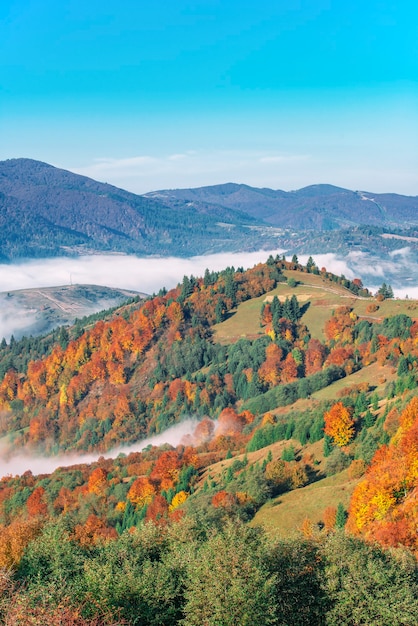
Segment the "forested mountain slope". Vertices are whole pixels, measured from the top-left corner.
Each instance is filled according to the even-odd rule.
[[[252,217],[222,207],[212,208],[209,214],[204,211],[190,207],[173,208],[152,200],[44,163],[28,159],[11,159],[0,163],[0,259],[31,258],[108,251],[141,254],[150,254],[188,256],[195,254],[228,249],[250,249],[253,244],[253,234],[244,226],[256,223]],[[218,222],[229,222],[232,228],[222,227]]]
[[[318,355],[310,354],[316,341],[303,321],[303,314],[308,315],[310,304],[288,294],[281,304],[271,291],[287,277],[282,272],[298,266],[272,257],[268,264],[261,264],[246,272],[231,268],[219,273],[206,273],[204,279],[186,278],[181,285],[172,291],[116,311],[110,321],[97,323],[71,342],[60,342],[45,359],[29,362],[26,373],[10,370],[0,387],[0,399],[3,403],[4,415],[2,432],[20,431],[13,445],[28,442],[52,450],[74,448],[88,450],[96,448],[104,450],[121,441],[129,441],[154,432],[159,432],[186,414],[215,414],[225,407],[260,396],[280,382],[295,386],[308,375],[323,375],[319,371],[324,363],[329,366],[318,386],[328,384],[326,380],[341,376],[340,365],[353,358],[353,350],[344,348],[340,359],[334,358],[336,346],[330,350],[320,345]],[[250,340],[227,347],[213,341],[213,325],[229,316],[238,304],[270,292],[266,302],[258,302],[258,333]],[[357,293],[369,294],[359,284],[339,279]],[[312,279],[318,281],[319,269],[311,265]],[[356,356],[356,368],[361,364],[361,358]]]
[[[418,615],[416,541],[418,324],[416,302],[371,297],[358,280],[350,281],[318,269],[312,259],[307,267],[273,257],[249,270],[206,271],[203,278],[185,277],[177,288],[140,302],[135,301],[55,335],[55,341],[30,343],[31,359],[26,360],[9,345],[0,346],[0,360],[10,365],[0,384],[2,444],[39,453],[105,451],[193,417],[199,418],[179,446],[149,446],[140,452],[75,464],[36,477],[28,470],[20,476],[5,476],[0,482],[0,527],[1,617],[11,623],[23,612],[35,624],[214,624],[248,624],[314,625],[355,623],[410,626]],[[375,537],[385,548],[363,542]],[[285,506],[286,526],[279,520]],[[267,528],[250,528],[248,522]]]
[[[229,268],[222,272],[206,272],[203,278],[186,277],[176,289],[141,302],[134,302],[111,313],[109,319],[61,333],[59,343],[49,348],[50,354],[38,360],[19,362],[15,346],[5,344],[0,353],[0,360],[10,368],[0,386],[0,397],[3,411],[2,432],[13,436],[14,446],[30,444],[55,452],[60,449],[106,450],[117,442],[132,441],[161,430],[189,415],[216,415],[226,407],[246,408],[255,414],[283,406],[373,362],[382,354],[382,364],[393,355],[392,342],[409,331],[412,321],[403,311],[417,311],[414,302],[404,304],[388,300],[377,303],[356,279],[352,282],[318,270],[314,263],[305,268],[271,256],[269,262],[246,271]],[[386,346],[381,337],[388,337]]]

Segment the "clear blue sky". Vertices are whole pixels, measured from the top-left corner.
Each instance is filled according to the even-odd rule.
[[[350,188],[418,195],[418,6],[415,0],[257,0],[63,0],[2,0],[0,6],[0,159],[24,156],[37,159],[139,192],[161,188],[193,186],[231,181],[285,189],[326,182]]]

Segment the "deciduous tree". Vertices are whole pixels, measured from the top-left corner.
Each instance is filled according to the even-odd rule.
[[[338,402],[332,406],[330,410],[324,414],[324,418],[325,426],[324,430],[325,434],[331,437],[336,445],[342,447],[348,444],[351,440],[354,434],[354,421],[352,418],[350,409],[344,406],[343,402]]]

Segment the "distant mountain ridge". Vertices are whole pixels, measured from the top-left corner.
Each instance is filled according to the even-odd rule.
[[[247,251],[288,247],[289,232],[283,241],[278,240],[284,229],[324,231],[367,225],[390,228],[409,228],[418,226],[418,197],[352,191],[330,185],[315,185],[288,192],[232,183],[192,189],[163,190],[140,195],[30,159],[11,159],[0,163],[0,260],[112,252],[143,255],[184,256],[230,251]]]
[[[284,228],[327,230],[346,228],[351,226],[366,225],[393,227],[409,227],[418,225],[418,198],[393,194],[378,194],[367,192],[350,190],[325,184],[312,185],[299,190],[287,192],[265,188],[255,188],[241,184],[228,183],[226,184],[192,189],[166,190],[145,194],[149,198],[158,197],[159,201],[171,206],[180,200],[192,204],[197,210],[205,207],[206,211],[211,206],[222,206],[228,209],[238,210],[273,226]]]

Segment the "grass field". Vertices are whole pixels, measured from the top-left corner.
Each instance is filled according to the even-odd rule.
[[[342,379],[336,381],[327,387],[318,391],[313,393],[312,397],[320,401],[337,399],[340,391],[346,388],[363,383],[367,383],[379,393],[382,393],[387,383],[396,380],[396,371],[393,367],[388,365],[382,366],[377,363],[374,363]]]
[[[273,460],[281,458],[282,450],[292,445],[294,448],[296,454],[300,454],[302,448],[299,441],[291,439],[277,442],[261,449],[253,452],[237,455],[230,459],[225,459],[217,463],[215,463],[205,468],[199,479],[197,487],[202,487],[207,478],[211,478],[217,482],[220,478],[223,472],[236,460],[243,460],[245,456],[246,456],[250,465],[263,461],[271,451]]]
[[[325,322],[329,319],[336,308],[343,305],[350,306],[360,318],[366,318],[372,321],[380,321],[387,317],[402,313],[406,314],[412,317],[418,317],[418,302],[414,300],[388,300],[378,303],[372,298],[365,299],[356,297],[344,287],[324,279],[320,276],[296,271],[289,271],[284,273],[294,278],[298,284],[293,288],[284,283],[280,283],[276,288],[267,294],[240,304],[227,320],[214,326],[214,335],[215,341],[224,344],[232,343],[243,337],[253,339],[265,333],[260,326],[260,313],[263,302],[272,300],[275,295],[283,302],[287,297],[296,296],[301,306],[310,303],[302,318],[302,322],[308,327],[312,337],[325,340],[324,331]],[[369,314],[366,309],[371,302],[376,303],[379,307],[377,311]]]
[[[342,287],[330,285],[329,281],[325,281],[319,276],[295,272],[289,272],[299,283],[296,287],[292,288],[285,283],[281,283],[273,290],[267,294],[240,304],[236,310],[226,321],[214,326],[215,340],[221,343],[231,343],[242,337],[253,338],[260,334],[264,334],[264,330],[260,327],[260,315],[263,302],[272,300],[275,295],[282,301],[295,294],[301,305],[310,303],[309,307],[302,319],[313,335],[323,339],[322,330],[325,322],[331,315],[333,309],[341,303],[343,297],[350,293]]]
[[[358,479],[352,480],[348,479],[348,469],[334,476],[328,477],[301,488],[283,494],[268,502],[260,508],[251,522],[251,526],[262,526],[270,536],[279,537],[288,537],[298,533],[305,518],[309,518],[314,525],[322,522],[324,509],[330,506],[337,508],[340,502],[347,510],[354,487],[358,484]]]
[[[305,518],[309,518],[314,525],[322,521],[324,509],[330,506],[337,508],[340,502],[347,509],[354,488],[359,479],[349,480],[347,469],[334,476],[321,478],[305,487],[294,490],[281,495],[269,501],[259,509],[250,525],[264,527],[268,534],[275,537],[288,537],[298,533]],[[273,460],[280,459],[284,448],[293,446],[297,458],[301,458],[305,454],[312,454],[315,461],[315,467],[319,476],[323,476],[325,460],[323,454],[323,440],[303,446],[296,440],[291,439],[274,443],[257,451],[246,454],[249,465],[261,463],[271,451]],[[198,488],[208,479],[213,480],[218,483],[226,469],[237,459],[243,460],[245,454],[241,454],[214,464],[206,468],[199,479]]]

